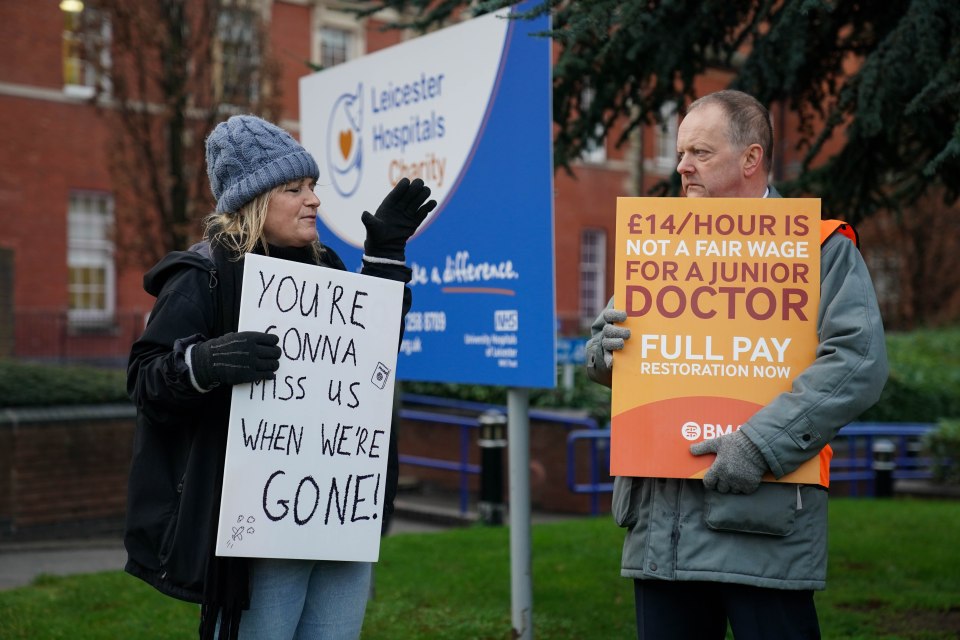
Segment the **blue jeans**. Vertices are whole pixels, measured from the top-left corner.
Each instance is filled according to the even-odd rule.
[[[250,609],[242,613],[239,634],[239,640],[356,640],[360,635],[371,582],[371,563],[274,559],[252,559],[250,570],[251,599]]]

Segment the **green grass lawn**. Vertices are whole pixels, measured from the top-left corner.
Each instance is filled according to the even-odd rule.
[[[960,636],[960,503],[944,501],[833,499],[831,506],[829,589],[816,596],[824,640],[954,640]],[[376,590],[365,620],[363,639],[408,639],[507,640],[511,632],[509,534],[508,529],[475,527],[440,533],[395,535],[384,540],[375,575]],[[618,575],[622,532],[605,516],[533,527],[533,603],[534,637],[541,640],[634,639],[632,584]],[[69,638],[73,640],[195,638],[199,607],[169,599],[120,571],[64,578],[44,577],[31,586],[0,593],[0,637],[5,640]]]

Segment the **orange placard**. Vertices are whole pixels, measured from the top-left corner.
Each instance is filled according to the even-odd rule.
[[[819,199],[745,198],[617,198],[615,308],[627,311],[631,335],[623,350],[614,355],[611,436],[611,474],[617,476],[702,478],[714,456],[693,456],[688,449],[692,443],[732,432],[780,393],[790,391],[792,380],[814,360],[817,343],[816,326],[819,298]],[[780,480],[786,482],[819,483],[819,461],[816,457]]]

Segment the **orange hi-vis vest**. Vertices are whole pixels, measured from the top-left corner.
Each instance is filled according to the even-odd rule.
[[[827,220],[821,220],[820,235],[820,242],[821,246],[833,233],[838,232],[850,239],[859,248],[860,244],[858,235],[853,226],[841,220],[829,219]]]
[[[827,220],[821,220],[820,233],[820,242],[821,246],[835,233],[839,233],[851,240],[859,250],[859,237],[853,226],[841,220],[829,219]],[[819,484],[829,489],[830,465],[833,454],[832,447],[828,444],[819,452],[820,472],[819,474],[820,478]]]

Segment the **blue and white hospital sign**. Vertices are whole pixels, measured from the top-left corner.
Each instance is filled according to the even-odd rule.
[[[349,266],[359,265],[366,231],[359,218],[363,210],[374,212],[384,197],[402,177],[422,178],[439,204],[407,245],[407,263],[412,269],[413,307],[407,317],[397,374],[402,379],[551,388],[556,380],[550,39],[531,35],[549,28],[548,16],[532,20],[510,19],[506,10],[476,18],[300,79],[301,141],[321,165],[319,225],[321,240],[336,251]]]

